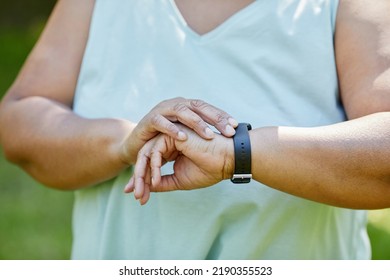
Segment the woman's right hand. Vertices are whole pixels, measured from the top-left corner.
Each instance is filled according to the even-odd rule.
[[[127,193],[134,192],[134,196],[143,206],[149,199],[151,192],[164,192],[180,190],[190,190],[208,187],[214,185],[223,180],[231,178],[234,168],[234,153],[233,140],[216,133],[214,139],[208,141],[200,137],[192,130],[178,124],[188,135],[187,141],[178,141],[171,137],[165,134],[160,134],[150,140],[143,146],[139,152],[133,175],[124,190]],[[166,162],[173,162],[173,174],[162,175],[161,168]]]
[[[234,128],[238,125],[237,121],[224,111],[201,100],[193,99],[187,99],[179,97],[163,101],[154,107],[134,128],[122,144],[122,161],[130,165],[135,163],[138,152],[144,145],[148,141],[154,137],[159,133],[165,134],[177,140],[182,141],[186,140],[188,136],[184,130],[180,129],[175,123],[181,123],[197,133],[202,138],[208,140],[213,139],[215,135],[208,125],[209,124],[213,126],[222,134],[227,137],[232,137],[235,133]]]

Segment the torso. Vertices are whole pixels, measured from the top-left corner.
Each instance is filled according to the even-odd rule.
[[[257,1],[225,0],[175,0],[138,0],[129,1],[111,0],[98,0],[96,4],[91,31],[80,74],[74,105],[74,112],[85,118],[122,118],[137,122],[159,102],[173,97],[197,98],[218,106],[239,120],[250,121],[253,127],[276,126],[297,126],[304,127],[321,126],[342,121],[346,118],[339,104],[337,73],[334,61],[334,27],[338,1],[298,0]],[[241,189],[226,180],[212,187],[190,192],[172,192],[152,195],[149,205],[140,207],[132,197],[123,195],[123,187],[129,180],[132,170],[128,169],[112,180],[76,192],[73,226],[74,240],[72,258],[80,259],[369,259],[369,244],[365,231],[366,212],[331,207],[297,198],[262,185],[254,180]],[[171,172],[172,166],[166,165],[163,173]]]

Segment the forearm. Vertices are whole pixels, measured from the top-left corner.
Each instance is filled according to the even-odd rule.
[[[320,202],[343,207],[356,208],[375,208],[390,207],[390,112],[372,115],[351,121],[323,127],[307,128],[274,127],[255,129],[250,134],[252,145],[252,171],[254,179],[279,190],[301,197]]]
[[[103,119],[92,120],[79,117],[65,106],[45,98],[39,97],[30,97],[15,101],[8,101],[6,106],[2,106],[0,115],[1,141],[6,155],[9,160],[19,165],[39,181],[51,187],[62,189],[75,189],[84,187],[113,177],[127,166],[119,156],[122,142],[135,126],[125,120]]]
[[[252,171],[253,179],[275,189],[314,201],[339,207],[369,209],[390,207],[390,112],[374,114],[366,117],[328,126],[307,128],[289,127],[268,127],[258,128],[250,131],[250,136],[252,151]],[[148,199],[149,191],[156,192],[197,189],[213,185],[222,180],[231,178],[234,170],[234,151],[233,140],[217,134],[213,140],[205,140],[188,131],[189,138],[185,141],[179,141],[165,135],[161,135],[149,141],[139,152],[134,174],[125,189],[126,192],[135,192],[135,196],[143,205]],[[173,174],[162,176],[160,170],[163,162],[175,161]]]

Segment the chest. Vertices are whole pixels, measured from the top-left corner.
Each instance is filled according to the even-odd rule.
[[[229,18],[255,1],[256,0],[175,0],[175,3],[180,12],[190,28],[194,31],[200,35],[202,35],[211,31],[216,28],[224,22]]]

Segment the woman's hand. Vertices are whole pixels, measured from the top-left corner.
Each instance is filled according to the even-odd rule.
[[[147,142],[139,152],[133,175],[125,189],[127,193],[134,191],[135,198],[139,200],[141,204],[145,204],[148,200],[151,192],[163,192],[177,190],[189,190],[207,187],[215,184],[225,179],[230,178],[234,168],[234,155],[233,140],[218,134],[215,134],[212,140],[205,140],[193,131],[178,124],[178,128],[186,133],[188,137],[186,141],[181,141],[165,134],[160,134]],[[161,176],[161,168],[165,163],[170,161],[174,161],[174,173],[169,175]]]
[[[127,138],[123,141],[121,150],[122,156],[122,161],[128,164],[134,163],[138,152],[144,145],[148,141],[154,137],[159,133],[165,134],[175,140],[183,141],[187,139],[188,135],[177,123],[183,124],[195,132],[201,137],[205,139],[213,139],[215,135],[209,127],[208,124],[212,125],[220,132],[227,137],[233,136],[235,132],[234,128],[239,124],[229,114],[201,100],[178,98],[174,98],[160,103],[151,110],[134,128]]]

